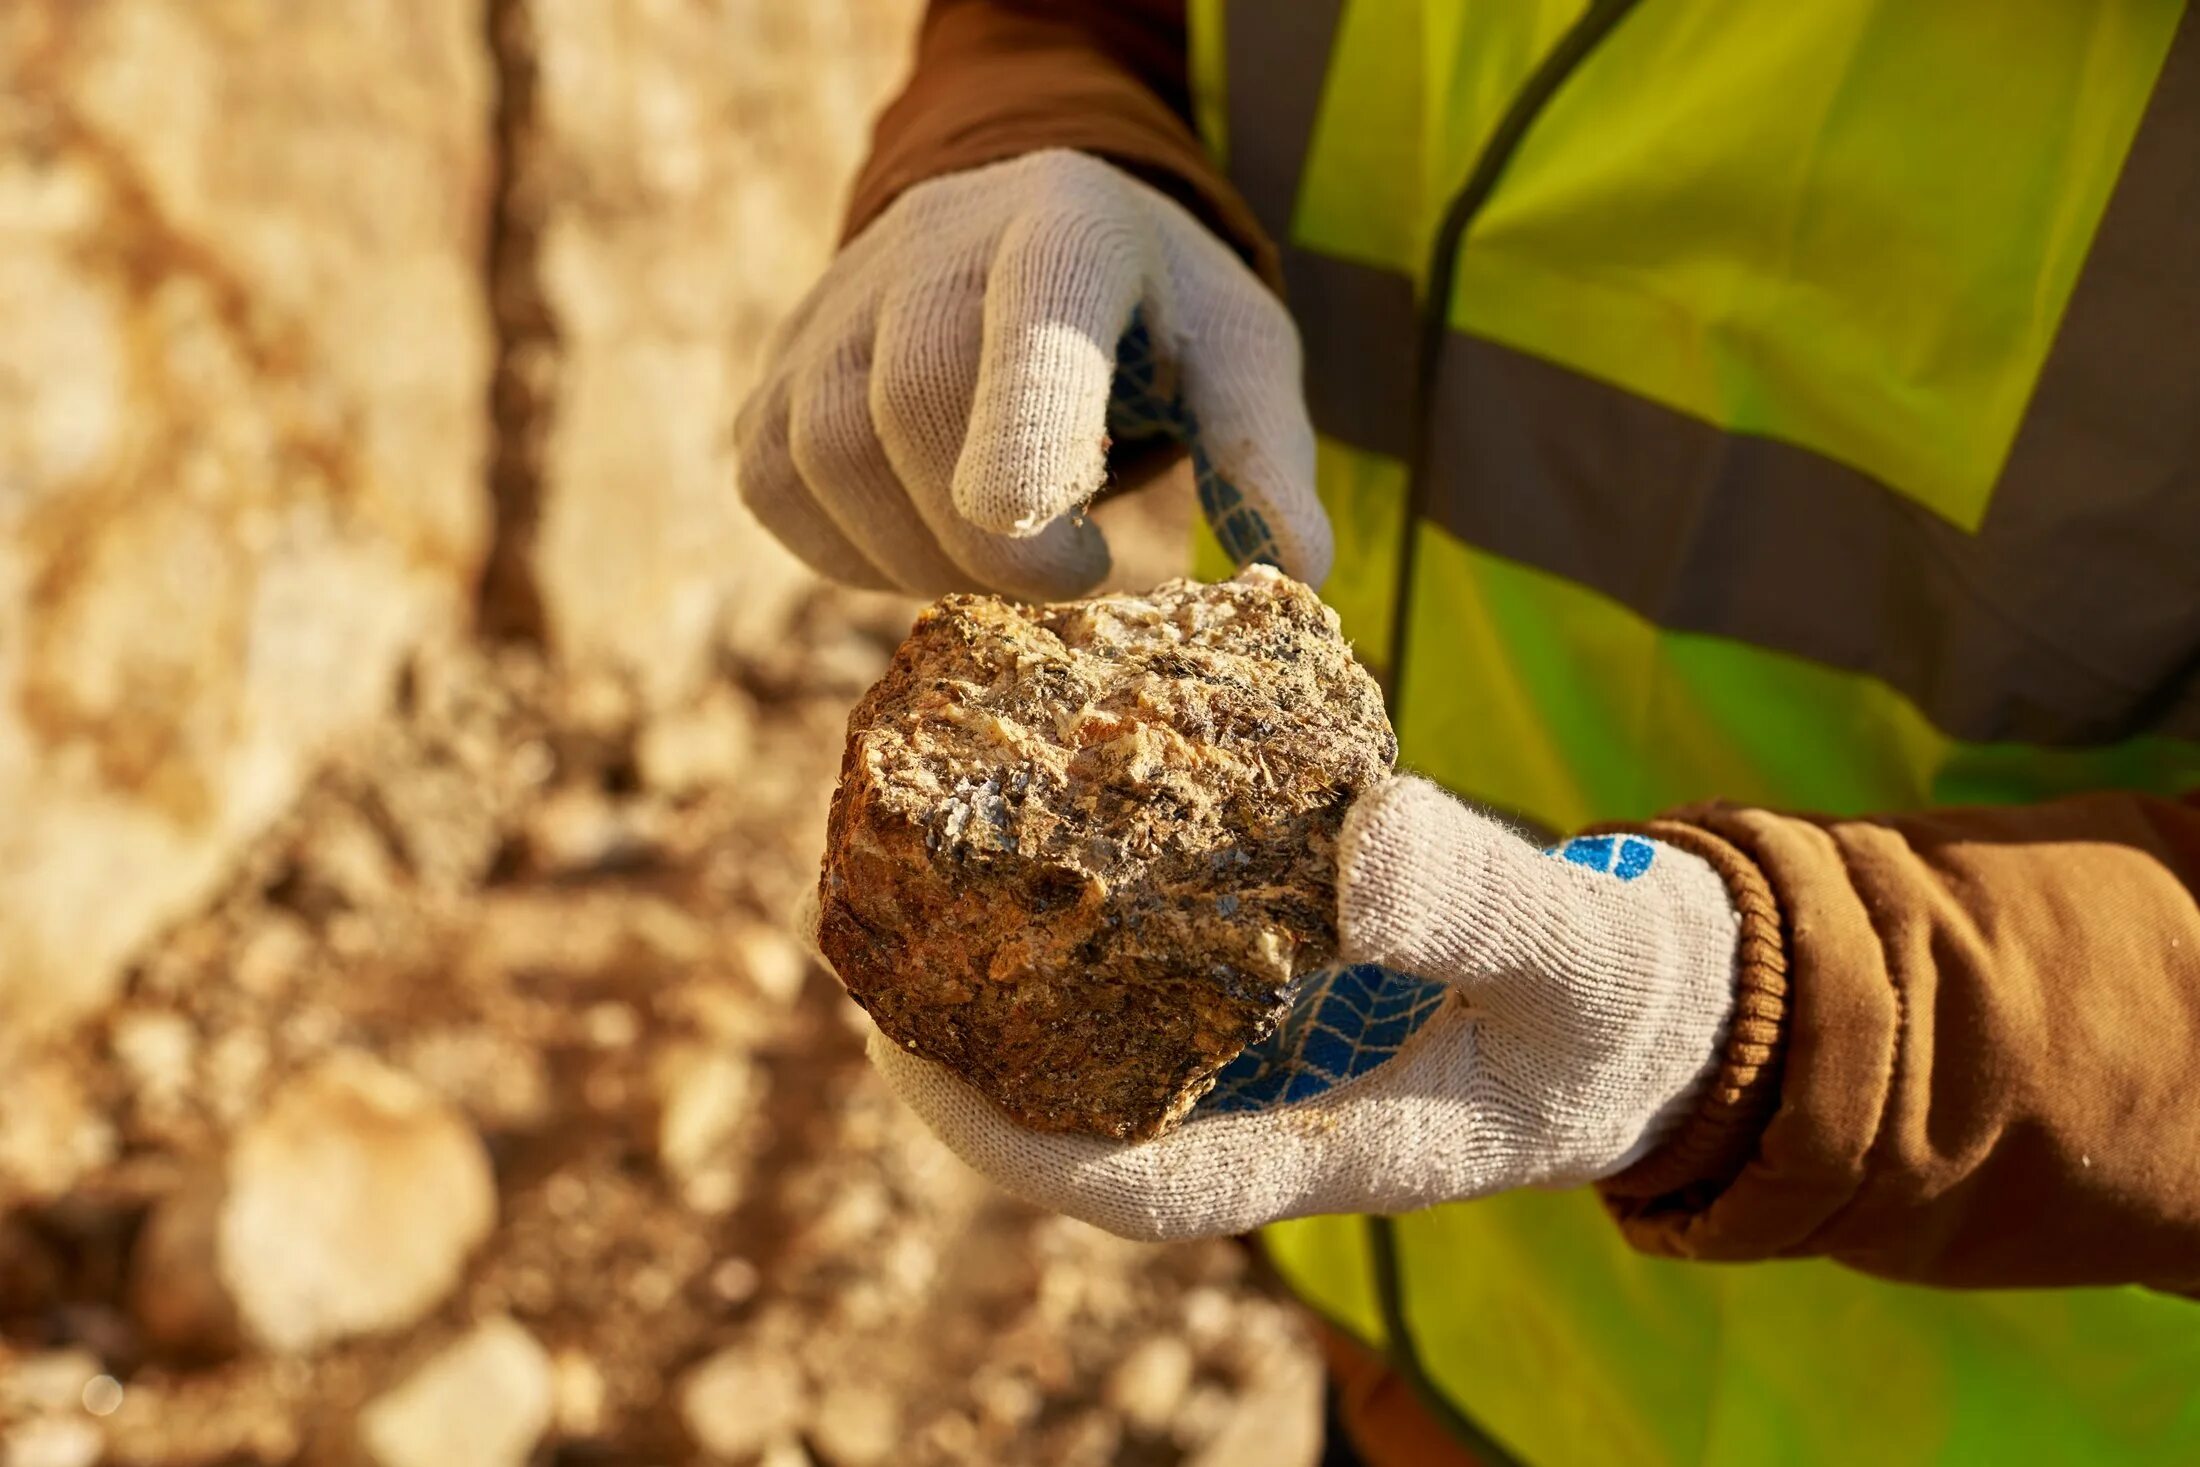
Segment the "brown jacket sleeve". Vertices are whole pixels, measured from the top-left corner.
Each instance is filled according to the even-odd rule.
[[[1177,199],[1238,250],[1274,286],[1280,279],[1274,249],[1202,147],[1190,126],[1184,0],[932,0],[923,23],[912,78],[876,124],[872,154],[857,180],[844,233],[855,235],[907,188],[928,179],[1053,147],[1078,150],[1114,163]]]
[[[1725,872],[1744,917],[1741,1008],[1713,1094],[1673,1141],[1604,1189],[1633,1243],[1661,1255],[1728,1260],[1823,1255],[1879,1276],[1949,1286],[2137,1284],[2200,1292],[2200,794],[2178,801],[2104,793],[2037,806],[1834,820],[1722,807],[1691,810],[1646,829],[1702,853]]]

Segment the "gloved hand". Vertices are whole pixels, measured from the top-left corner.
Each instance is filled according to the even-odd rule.
[[[1066,599],[1094,587],[1110,566],[1103,536],[1079,513],[1103,486],[1110,440],[1166,434],[1188,444],[1208,522],[1241,565],[1261,558],[1316,586],[1330,566],[1330,529],[1314,494],[1314,441],[1303,398],[1297,333],[1280,302],[1231,251],[1176,202],[1104,162],[1054,149],[926,182],[909,190],[847,247],[782,329],[770,369],[736,422],[740,490],[764,526],[817,571],[845,583],[928,595],[977,588],[1034,600]]]
[[[1143,1145],[1025,1131],[944,1069],[874,1034],[869,1054],[894,1090],[964,1159],[1012,1192],[1127,1237],[1157,1240],[1241,1232],[1273,1220],[1318,1213],[1399,1211],[1521,1187],[1574,1185],[1614,1174],[1646,1154],[1684,1118],[1714,1073],[1733,1002],[1739,924],[1722,878],[1698,856],[1637,836],[1582,838],[1545,853],[1421,779],[1396,778],[1360,799],[1340,838],[1340,938],[1348,964],[1312,980],[1275,1038],[1232,1064],[1192,1116],[1173,1132]]]

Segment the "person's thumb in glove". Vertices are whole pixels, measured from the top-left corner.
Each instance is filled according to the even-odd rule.
[[[1653,1147],[1689,1109],[1712,1072],[1733,1004],[1739,922],[1723,878],[1700,858],[1641,835],[1580,836],[1544,851],[1422,778],[1394,778],[1356,803],[1340,840],[1339,932],[1345,954],[1446,982],[1481,1024],[1480,1079],[1496,1103],[1521,1121],[1517,1139],[1527,1152],[1505,1162],[1509,1183],[1569,1184],[1611,1176]]]

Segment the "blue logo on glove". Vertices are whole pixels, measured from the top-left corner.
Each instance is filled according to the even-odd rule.
[[[1371,1072],[1395,1056],[1410,1036],[1438,1011],[1447,991],[1446,985],[1370,963],[1322,970],[1306,978],[1290,1012],[1269,1039],[1244,1051],[1220,1073],[1216,1087],[1198,1106],[1200,1113],[1221,1114],[1256,1111],[1306,1100]]]
[[[1171,384],[1165,388],[1160,363],[1143,316],[1135,313],[1119,343],[1108,414],[1109,432],[1118,440],[1134,442],[1163,436],[1187,445],[1192,459],[1199,501],[1207,521],[1222,547],[1240,567],[1257,561],[1278,565],[1277,548],[1266,520],[1233,485],[1222,478],[1206,453],[1195,419]]]
[[[1587,836],[1572,839],[1547,849],[1544,853],[1588,869],[1609,874],[1624,882],[1634,880],[1650,870],[1655,858],[1655,845],[1649,840],[1634,836]]]

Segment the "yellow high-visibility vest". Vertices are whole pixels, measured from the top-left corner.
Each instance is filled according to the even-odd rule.
[[[2095,787],[2175,792],[2200,785],[2200,19],[2146,0],[1746,5],[1698,0],[1191,0],[1194,95],[1203,136],[1282,249],[1339,556],[1325,594],[1391,686],[1405,764],[1557,832],[1709,797],[1836,812],[2036,800]],[[2134,1288],[1960,1293],[1894,1285],[1818,1261],[1710,1267],[1632,1253],[1590,1194],[1523,1193],[1396,1218],[1313,1218],[1268,1229],[1269,1252],[1306,1301],[1401,1364],[1471,1444],[1534,1464],[2200,1462],[2200,1304]]]

